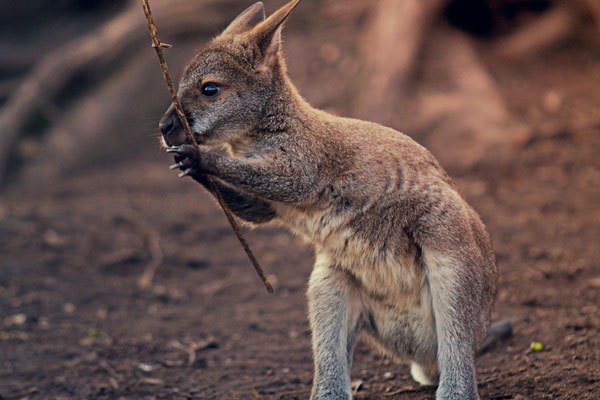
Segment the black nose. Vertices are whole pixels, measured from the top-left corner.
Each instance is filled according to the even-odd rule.
[[[170,113],[160,122],[159,127],[163,135],[168,135],[173,132],[175,124],[174,123],[174,118],[173,113]]]

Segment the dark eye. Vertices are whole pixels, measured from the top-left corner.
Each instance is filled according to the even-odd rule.
[[[217,96],[220,92],[220,88],[219,85],[213,82],[207,82],[202,85],[201,92],[205,97],[213,97]]]

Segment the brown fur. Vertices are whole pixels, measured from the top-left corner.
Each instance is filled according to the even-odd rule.
[[[361,333],[386,353],[413,363],[413,375],[423,383],[435,383],[439,377],[438,399],[477,398],[474,367],[474,351],[486,332],[496,293],[497,272],[488,234],[475,211],[466,203],[449,177],[426,149],[398,131],[370,122],[338,117],[313,108],[302,98],[288,78],[280,47],[281,26],[299,0],[292,1],[265,20],[262,3],[254,4],[194,57],[181,78],[178,95],[202,151],[188,145],[171,107],[161,122],[165,143],[179,153],[178,166],[205,186],[207,174],[216,178],[228,204],[239,217],[251,223],[277,221],[314,246],[318,258],[309,285],[309,304],[315,359],[314,399],[349,398],[349,366],[354,339]],[[205,82],[216,82],[222,89],[217,97],[207,98],[199,92]],[[213,150],[224,146],[226,153]]]

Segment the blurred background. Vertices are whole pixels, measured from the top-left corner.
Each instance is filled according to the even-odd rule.
[[[158,142],[158,121],[170,101],[150,39],[139,0],[27,0],[0,3],[0,282],[0,398],[308,398],[313,374],[304,292],[312,264],[313,253],[276,226],[247,231],[248,241],[276,286],[276,295],[267,295],[218,207],[193,180],[178,180]],[[600,0],[303,0],[284,29],[284,50],[291,78],[310,104],[336,114],[372,120],[398,129],[430,149],[457,182],[469,202],[480,213],[492,236],[502,276],[495,319],[511,318],[516,334],[488,350],[477,360],[481,398],[509,399],[564,398],[600,398],[600,47]],[[165,52],[174,81],[193,54],[253,1],[240,0],[149,0],[161,40],[174,46]],[[414,385],[406,368],[359,344],[352,369],[356,398],[432,398],[434,390]],[[285,1],[264,0],[268,15]],[[542,342],[543,351],[531,350],[530,342]]]

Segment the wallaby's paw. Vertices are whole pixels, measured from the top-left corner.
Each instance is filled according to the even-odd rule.
[[[174,153],[176,158],[177,163],[173,164],[169,168],[173,170],[178,169],[184,171],[179,174],[179,177],[193,176],[199,173],[200,153],[196,147],[188,144],[177,146],[173,146],[166,149],[167,153]]]
[[[198,148],[194,146],[189,144],[182,144],[184,145],[174,146],[168,147],[166,151],[169,153],[175,153],[184,157],[190,158],[191,159],[199,157],[199,153]]]

